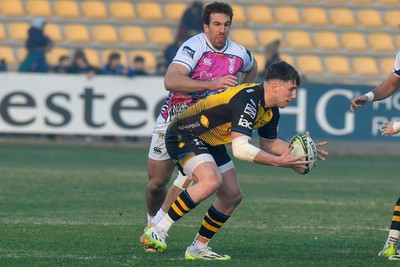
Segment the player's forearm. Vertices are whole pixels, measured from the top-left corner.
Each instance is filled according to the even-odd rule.
[[[237,159],[241,160],[255,163],[259,164],[275,166],[281,166],[279,162],[279,157],[271,154],[261,149],[254,146],[247,141],[247,137],[241,137],[233,140],[232,144],[233,154]]]
[[[262,147],[258,148],[253,145],[249,143],[250,137],[240,134],[233,132],[232,135],[232,151],[234,156],[238,159],[246,161],[253,162],[259,164],[277,166],[281,166],[280,164],[279,157],[268,152],[262,149],[264,148],[268,150],[272,147],[272,143],[278,139],[271,140],[265,139],[259,143],[264,145]]]
[[[282,155],[288,148],[288,143],[280,139],[275,139],[271,140],[263,138],[260,137],[260,149],[274,155]]]
[[[400,79],[397,75],[393,74],[391,74],[387,79],[379,85],[373,90],[371,92],[374,94],[373,101],[377,101],[382,100],[392,95],[400,86]]]
[[[255,163],[265,165],[275,166],[280,167],[281,165],[279,162],[279,157],[275,155],[269,153],[262,150],[256,155],[256,156],[253,161]]]
[[[385,82],[381,84],[373,90],[372,91],[373,95],[374,93],[374,97],[373,101],[377,101],[385,99],[393,94],[397,89],[398,88],[394,85]]]
[[[193,79],[188,76],[181,74],[177,73],[173,73],[171,74],[166,76],[164,82],[165,87],[167,91],[171,91],[183,93],[190,93],[210,89],[211,81],[205,81],[197,80]]]
[[[288,143],[280,139],[276,139],[276,140],[273,145],[271,149],[270,153],[277,155],[282,155],[288,148]]]

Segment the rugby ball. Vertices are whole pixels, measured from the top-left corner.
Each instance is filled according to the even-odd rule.
[[[318,155],[317,147],[315,143],[312,139],[312,138],[303,133],[299,133],[292,137],[289,143],[289,147],[293,145],[294,148],[291,153],[292,155],[297,156],[308,154],[309,154],[309,156],[305,158],[303,159],[307,161],[312,161],[308,164],[307,165],[307,169],[297,168],[293,168],[295,172],[299,173],[300,174],[308,174],[316,165],[316,163]]]

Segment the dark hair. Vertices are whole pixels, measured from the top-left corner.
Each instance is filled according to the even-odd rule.
[[[139,55],[134,57],[134,62],[144,62],[145,61],[143,56]]]
[[[76,48],[73,58],[73,62],[74,62],[79,58],[81,58],[87,65],[88,63],[88,61],[84,52],[83,49],[79,48],[77,50]]]
[[[233,15],[233,11],[231,6],[229,4],[221,2],[214,2],[210,4],[209,4],[204,8],[203,15],[203,23],[207,25],[209,25],[210,21],[210,15],[213,13],[220,13],[225,14],[230,17],[230,21],[232,22]]]
[[[285,61],[280,61],[269,66],[265,73],[265,80],[268,81],[272,79],[278,79],[286,82],[290,81],[295,82],[296,85],[299,86],[301,82],[301,79],[296,69]]]
[[[62,63],[62,61],[67,60],[69,60],[69,56],[67,55],[63,55],[59,57],[59,61],[57,62]]]
[[[110,54],[108,59],[109,61],[117,59],[120,59],[121,57],[121,55],[119,53],[115,52],[114,52]]]

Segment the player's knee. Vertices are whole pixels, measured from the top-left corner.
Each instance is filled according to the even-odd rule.
[[[243,199],[243,195],[240,191],[239,193],[235,195],[232,199],[232,203],[234,206],[238,206],[240,204]]]
[[[162,178],[154,178],[149,180],[147,186],[148,190],[154,192],[156,192],[160,191],[165,190],[167,183],[168,185],[169,179],[169,178],[164,177]]]
[[[234,208],[235,207],[236,207],[240,204],[243,199],[243,194],[239,191],[237,192],[231,192],[228,194],[218,194],[218,198],[219,198],[227,205]]]
[[[210,176],[210,179],[208,179],[203,183],[206,190],[206,191],[213,192],[217,191],[221,186],[222,184],[222,179],[217,179],[220,177],[216,177],[212,178]]]
[[[228,199],[227,198],[227,202],[228,206],[232,207],[233,209],[237,207],[239,205],[243,198],[243,195],[241,194],[237,194],[239,195],[235,195],[235,196]]]

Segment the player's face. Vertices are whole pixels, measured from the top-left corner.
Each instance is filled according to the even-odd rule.
[[[276,82],[275,89],[276,94],[277,92],[277,105],[279,108],[283,108],[287,106],[290,102],[296,98],[296,93],[297,85],[291,81],[287,82]]]
[[[210,16],[210,21],[209,25],[205,24],[203,24],[205,34],[206,34],[207,38],[211,43],[213,47],[219,50],[223,48],[225,46],[228,35],[230,30],[231,22],[230,18],[228,15],[221,13],[212,13]]]

